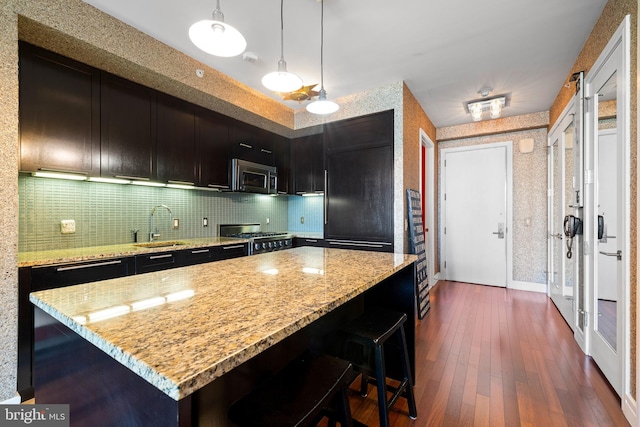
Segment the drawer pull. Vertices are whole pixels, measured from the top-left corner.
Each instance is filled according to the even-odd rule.
[[[99,262],[97,263],[78,265],[64,267],[60,267],[56,269],[57,272],[61,272],[82,269],[95,267],[113,265],[120,264],[123,262],[120,260],[112,260],[114,261]]]
[[[149,260],[153,260],[160,259],[169,258],[173,257],[173,254],[162,254],[164,255],[159,255],[149,256]]]
[[[306,242],[312,243],[316,243],[319,241],[316,239],[305,239]]]
[[[253,146],[245,143],[239,143],[240,146],[251,149],[252,147]]]
[[[197,254],[208,253],[211,251],[208,249],[203,249],[199,250],[193,250],[192,249],[191,254]]]
[[[272,154],[272,151],[270,150],[265,149],[261,149],[261,152],[268,154]]]
[[[378,242],[356,241],[345,241],[337,240],[333,241],[329,240],[329,245],[336,245],[351,246],[362,247],[381,248],[385,246],[389,246],[392,244],[385,242],[376,243]]]
[[[244,248],[246,246],[244,245],[235,245],[233,246],[223,246],[223,250],[238,249]]]

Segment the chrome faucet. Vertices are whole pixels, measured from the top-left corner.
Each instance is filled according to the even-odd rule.
[[[149,223],[149,231],[150,229],[149,237],[149,241],[151,242],[160,237],[159,230],[160,229],[156,228],[154,233],[153,223],[153,220],[155,211],[159,208],[164,208],[169,212],[170,216],[170,220],[171,222],[173,218],[173,214],[171,210],[168,206],[164,205],[158,205],[154,207],[153,207],[150,214]]]

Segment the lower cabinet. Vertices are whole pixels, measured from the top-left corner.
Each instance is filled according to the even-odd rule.
[[[316,247],[326,247],[325,240],[320,238],[305,238],[297,237],[293,239],[293,247],[311,246]]]
[[[104,259],[93,261],[35,267],[24,267],[19,269],[18,342],[18,358],[17,389],[23,401],[34,397],[34,387],[32,375],[34,340],[34,308],[28,299],[31,292],[57,288],[138,274],[209,262],[244,256],[248,255],[248,243],[233,244],[155,253],[118,258]]]
[[[18,369],[17,388],[23,400],[31,399],[34,394],[32,373],[33,353],[34,308],[29,299],[29,293],[36,291],[58,288],[78,284],[126,276],[135,274],[135,264],[134,257],[99,260],[95,261],[50,266],[19,268],[18,343]]]

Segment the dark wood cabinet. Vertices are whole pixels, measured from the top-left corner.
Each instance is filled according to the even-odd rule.
[[[325,183],[324,180],[324,161],[323,138],[323,134],[317,134],[294,139],[291,143],[291,147],[293,168],[293,193],[298,194],[323,192]]]
[[[325,136],[325,164],[327,172],[327,187],[325,193],[325,237],[327,246],[386,251],[393,252],[393,111],[329,124]]]
[[[124,177],[150,179],[155,177],[156,117],[156,105],[155,94],[153,90],[107,73],[103,73],[101,81],[101,176],[106,177]]]
[[[292,181],[293,179],[291,167],[291,147],[290,140],[284,137],[276,135],[273,135],[273,146],[275,165],[277,169],[278,179],[278,194],[288,194],[293,193],[293,185]]]
[[[168,269],[175,268],[180,266],[178,261],[177,252],[174,251],[170,252],[165,252],[148,254],[138,255],[135,256],[135,274],[140,274]]]
[[[18,370],[17,387],[22,399],[26,400],[32,398],[34,394],[32,372],[33,365],[34,325],[34,308],[29,299],[29,293],[36,291],[58,288],[82,283],[86,283],[131,275],[135,272],[134,257],[123,257],[125,258],[106,259],[91,261],[39,267],[27,267],[19,269],[18,342]]]
[[[326,246],[325,241],[324,239],[314,238],[307,238],[295,237],[293,240],[293,247],[301,247],[305,246],[320,247],[324,247]]]
[[[231,158],[237,158],[264,165],[275,166],[275,162],[271,134],[266,131],[239,121],[231,120],[230,134]]]
[[[157,179],[162,182],[186,183],[195,185],[197,178],[197,158],[195,131],[195,110],[193,105],[184,101],[162,94],[158,94],[157,111]]]
[[[99,175],[100,169],[100,75],[98,70],[86,65],[21,42],[19,46],[20,50],[20,109],[20,170],[25,171],[48,170],[78,172],[93,176]]]
[[[230,159],[229,132],[228,119],[223,116],[208,110],[200,109],[196,113],[196,138],[198,153],[198,185],[203,187],[216,188],[222,190],[230,190],[230,185],[229,171]]]

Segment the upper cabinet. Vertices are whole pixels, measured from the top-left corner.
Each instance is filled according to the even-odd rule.
[[[324,134],[325,148],[328,154],[335,152],[376,146],[393,144],[393,138],[394,130],[393,111],[387,111],[385,112],[372,114],[351,119],[331,123],[326,126]]]
[[[307,136],[297,138],[291,141],[291,146],[293,169],[293,178],[294,194],[313,193],[319,193],[324,191],[323,135],[321,134]]]
[[[199,176],[198,185],[203,187],[216,188],[222,190],[230,190],[229,168],[230,156],[228,119],[223,116],[209,110],[199,109],[196,114],[196,139],[198,150],[198,158]]]
[[[144,179],[150,179],[155,177],[156,118],[156,94],[153,90],[103,72],[101,82],[101,176],[106,177],[120,177]]]
[[[168,95],[158,94],[157,111],[157,179],[162,182],[182,183],[195,185],[197,180],[197,162],[195,120],[195,107],[191,104]]]
[[[239,121],[233,120],[230,128],[231,158],[237,158],[265,165],[274,166],[275,162],[273,150],[273,143],[269,132]]]
[[[47,170],[80,172],[89,175],[99,175],[100,167],[100,76],[98,70],[80,63],[24,43],[20,44],[20,170],[25,171]]]

